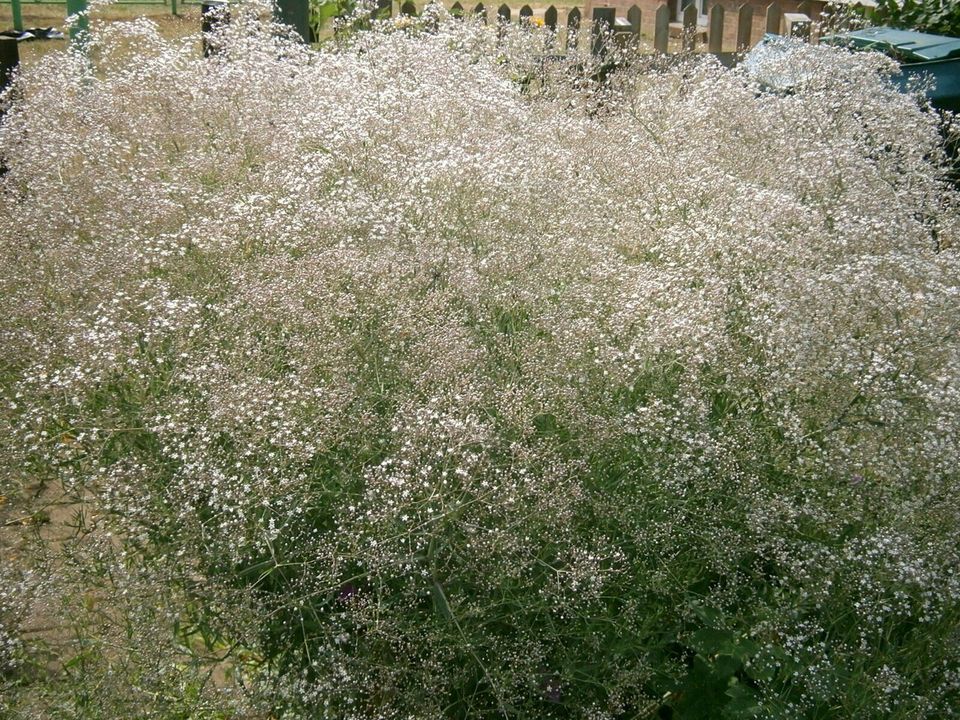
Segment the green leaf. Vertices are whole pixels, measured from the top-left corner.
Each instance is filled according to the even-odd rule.
[[[431,587],[431,594],[433,601],[435,610],[447,620],[452,620],[453,616],[451,611],[445,594],[439,583],[435,581]]]
[[[735,675],[742,667],[741,661],[728,654],[720,654],[715,657],[710,664],[711,666],[713,675],[719,679],[731,680],[736,681]]]
[[[705,655],[711,655],[719,653],[724,653],[733,654],[734,643],[731,631],[711,628],[706,628],[698,631],[692,636],[690,644],[696,650]]]
[[[729,718],[754,718],[759,716],[762,710],[757,700],[756,692],[749,687],[734,680],[725,694],[729,699],[724,708],[723,716]]]
[[[705,626],[716,628],[722,627],[724,617],[722,613],[714,608],[696,603],[690,606],[695,615],[702,621]]]

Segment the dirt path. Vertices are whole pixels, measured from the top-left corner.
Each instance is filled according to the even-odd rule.
[[[98,10],[94,16],[94,20],[120,21],[146,17],[157,23],[161,35],[168,38],[182,37],[198,31],[200,27],[200,7],[193,5],[180,9],[177,16],[172,15],[168,6],[148,5],[114,5]],[[40,27],[53,27],[66,33],[65,18],[65,5],[44,4],[40,5],[27,4],[23,6],[23,28]],[[18,45],[21,63],[26,66],[49,52],[65,49],[67,40],[36,40],[22,42]],[[10,5],[0,5],[0,30],[13,29],[13,24]]]
[[[0,510],[0,556],[7,567],[28,572],[40,570],[47,576],[62,563],[70,544],[81,541],[90,531],[88,520],[91,508],[89,503],[64,490],[57,481],[25,487],[18,498],[5,498]],[[19,638],[43,659],[49,671],[56,671],[61,665],[74,632],[70,617],[65,616],[56,597],[52,597],[42,583],[31,596],[26,615],[20,627]]]

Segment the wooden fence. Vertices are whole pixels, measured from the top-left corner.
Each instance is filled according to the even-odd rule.
[[[699,44],[705,44],[710,52],[718,53],[724,50],[743,51],[753,46],[764,32],[801,37],[811,40],[813,1],[800,2],[796,12],[784,12],[780,3],[775,0],[764,8],[764,23],[755,22],[755,5],[743,2],[733,14],[717,1],[709,10],[706,25],[699,20],[696,4],[687,5],[680,18],[673,20],[670,6],[663,1],[654,12],[652,37],[647,34],[657,52],[667,53],[672,39],[678,40],[682,50],[692,50]],[[505,3],[498,6],[457,2],[443,4],[452,15],[459,16],[469,14],[478,15],[487,21],[543,24],[562,34],[581,28],[582,12],[579,7],[557,9],[553,4],[545,10],[534,11],[529,4],[516,9]],[[595,38],[599,28],[606,27],[618,35],[640,35],[645,18],[640,6],[634,5],[629,8],[593,8],[592,31]],[[388,14],[413,16],[418,14],[418,5],[412,0],[392,3]],[[735,28],[728,28],[731,17]],[[625,15],[617,16],[617,11],[625,11]],[[729,38],[725,48],[724,34]]]
[[[768,33],[789,35],[812,39],[812,20],[813,0],[803,0],[795,13],[785,13],[777,0],[773,0],[764,10],[766,22],[755,23],[755,6],[747,2],[741,4],[735,13],[727,11],[721,3],[715,1],[708,11],[706,25],[699,21],[696,3],[689,4],[677,20],[673,20],[670,6],[663,1],[654,12],[652,39],[649,31],[646,36],[657,52],[666,53],[670,47],[687,51],[695,49],[698,44],[705,45],[708,52],[741,51],[751,48],[759,39],[762,32],[756,32],[758,24]],[[535,12],[529,4],[516,9],[507,4],[462,3],[458,0],[451,4],[443,3],[447,10],[456,17],[471,14],[482,16],[483,20],[504,23],[534,23],[546,25],[565,37],[571,31],[580,31],[583,18],[580,7],[550,7]],[[601,29],[613,30],[615,36],[640,36],[644,18],[640,7],[633,5],[618,17],[616,8],[594,8],[590,26],[594,49],[599,50],[602,44],[598,40]],[[310,37],[308,14],[308,0],[277,0],[277,18],[292,25],[305,38]],[[426,4],[412,0],[377,0],[376,14],[381,17],[408,15],[418,15]],[[67,3],[68,14],[85,10],[87,0],[0,0],[0,4],[11,3],[15,28],[22,29],[20,10],[21,3]],[[129,4],[168,4],[174,14],[179,4],[212,4],[211,0],[119,0]],[[730,32],[728,15],[734,15],[735,33]],[[726,32],[728,39],[725,48],[724,37]]]

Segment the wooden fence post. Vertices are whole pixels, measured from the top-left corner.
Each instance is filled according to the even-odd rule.
[[[682,48],[684,52],[692,52],[695,46],[696,38],[698,10],[696,4],[690,4],[684,9],[683,13]]]
[[[594,8],[593,12],[591,32],[592,38],[591,50],[594,55],[599,55],[606,52],[606,36],[613,31],[616,15],[616,8]]]
[[[724,16],[725,12],[723,7],[718,1],[711,8],[709,14],[709,44],[708,48],[710,53],[718,53],[722,52],[724,25]]]
[[[69,32],[69,36],[71,43],[76,43],[82,48],[86,43],[86,38],[89,28],[89,19],[87,13],[87,4],[86,0],[66,0],[66,10],[67,16],[76,15],[77,19],[70,28]]]
[[[799,13],[783,13],[783,22],[784,34],[789,37],[794,37],[809,42],[811,35],[811,23],[810,19],[807,15]]]
[[[308,0],[276,0],[275,9],[275,19],[280,23],[291,26],[300,36],[303,42],[310,43],[309,4]]]
[[[818,33],[819,23],[814,21],[813,6],[812,2],[809,0],[805,0],[799,4],[797,12],[804,14],[811,18],[810,29],[810,34],[806,41],[812,43],[818,42]]]
[[[639,35],[641,31],[641,26],[642,14],[640,9],[637,5],[632,5],[627,14],[627,18],[631,25],[632,31],[634,34]]]
[[[221,48],[216,44],[210,41],[210,34],[223,24],[229,21],[229,6],[226,0],[204,0],[201,7],[202,52],[204,57],[209,57],[219,52]]]
[[[19,49],[17,41],[15,38],[0,37],[0,93],[10,84],[10,77],[19,65]]]
[[[666,54],[668,50],[670,12],[669,7],[662,2],[656,10],[655,19],[654,48],[658,52]]]
[[[766,33],[780,35],[780,29],[782,17],[782,11],[778,2],[775,0],[766,8]]]
[[[18,41],[14,38],[0,37],[0,94],[4,91],[10,83],[12,74],[15,72],[19,65],[19,52]],[[9,170],[4,157],[0,154],[0,177],[6,174]],[[0,120],[2,120],[5,111],[0,107]]]
[[[15,30],[19,31],[23,31],[23,25],[21,4],[21,0],[11,0],[11,9],[13,25]]]
[[[753,7],[747,3],[740,6],[738,13],[737,38],[736,48],[737,52],[742,52],[752,47]]]

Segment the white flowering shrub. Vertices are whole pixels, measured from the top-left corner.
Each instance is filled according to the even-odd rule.
[[[2,568],[0,572],[0,620],[0,676],[7,675],[15,671],[22,662],[22,641],[20,637],[20,624],[25,613],[28,585],[15,575],[11,568]]]
[[[6,465],[92,496],[98,530],[86,556],[106,623],[132,623],[142,604],[162,642],[114,643],[98,662],[183,668],[176,653],[201,636],[250,703],[275,717],[406,718],[851,717],[947,717],[960,706],[960,503],[957,194],[945,180],[937,119],[888,83],[889,61],[819,48],[798,49],[790,92],[763,92],[749,75],[705,59],[634,63],[606,76],[585,54],[557,60],[546,31],[493,30],[443,17],[349,34],[313,52],[238,9],[208,60],[189,42],[164,41],[147,21],[94,28],[91,59],[51,54],[24,70],[8,96],[0,146],[8,170],[0,181],[0,320]],[[145,714],[171,692],[115,683]]]

